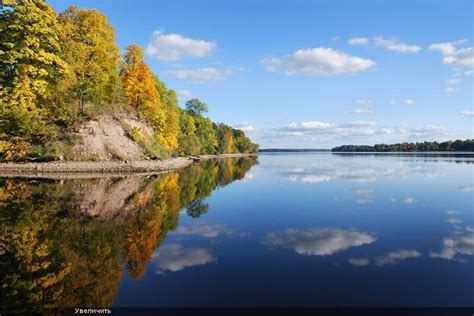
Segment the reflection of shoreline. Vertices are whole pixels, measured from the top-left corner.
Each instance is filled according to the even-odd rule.
[[[100,179],[82,179],[58,181],[50,180],[31,180],[15,178],[0,178],[0,278],[2,285],[0,289],[0,306],[24,314],[37,313],[46,315],[50,308],[68,308],[80,306],[94,306],[107,307],[113,305],[124,270],[132,280],[142,278],[152,258],[163,264],[165,270],[178,270],[189,266],[206,264],[216,260],[213,254],[204,249],[185,249],[173,247],[173,257],[158,259],[153,255],[168,233],[177,228],[181,209],[186,208],[190,216],[197,217],[207,210],[205,200],[214,190],[244,178],[246,173],[258,162],[255,156],[225,159],[210,160],[158,176],[146,177],[131,177]],[[199,233],[211,237],[225,230],[223,226],[204,227],[202,225],[184,233]],[[179,255],[187,255],[186,260],[180,260]],[[171,248],[166,247],[158,255]]]
[[[331,152],[331,154],[336,155],[345,155],[350,156],[367,155],[390,156],[408,156],[413,157],[411,156],[426,157],[463,157],[474,158],[474,152],[454,152],[450,151],[442,152],[418,152],[414,151],[412,152],[406,151],[404,152]]]
[[[237,153],[233,154],[207,155],[202,155],[195,157],[179,157],[153,161],[99,161],[75,162],[71,161],[61,162],[29,163],[0,163],[0,177],[7,177],[58,179],[77,179],[98,178],[121,177],[133,175],[140,176],[154,175],[186,167],[197,161],[203,161],[215,159],[220,159],[246,157],[256,156],[256,154],[246,154]]]

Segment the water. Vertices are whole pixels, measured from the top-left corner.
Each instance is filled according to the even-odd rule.
[[[474,278],[473,157],[469,155],[335,155],[329,153],[265,154],[255,158],[229,159],[205,163],[156,177],[135,177],[108,179],[56,180],[0,179],[0,305],[13,309],[36,310],[47,307],[92,306],[96,307],[143,306],[414,306],[450,307],[474,305]]]

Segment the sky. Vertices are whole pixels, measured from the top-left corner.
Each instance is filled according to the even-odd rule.
[[[73,5],[84,8],[96,8],[107,16],[115,28],[118,46],[123,50],[132,43],[144,47],[146,61],[156,75],[178,93],[181,106],[190,98],[198,98],[209,105],[208,117],[243,130],[263,148],[328,148],[344,144],[366,144],[444,140],[473,138],[473,88],[474,66],[473,28],[474,10],[472,0],[428,1],[369,1],[227,0],[201,0],[147,1],[143,0],[85,1],[49,0],[58,13]]]

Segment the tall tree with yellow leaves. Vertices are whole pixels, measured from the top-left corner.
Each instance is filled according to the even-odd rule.
[[[0,11],[0,141],[4,148],[0,148],[0,152],[9,147],[28,148],[28,144],[32,142],[40,142],[52,136],[57,131],[52,123],[50,97],[52,88],[65,70],[65,63],[60,57],[59,31],[55,11],[42,0],[10,0],[3,3],[8,7]],[[22,155],[26,152],[14,151],[16,155]]]
[[[155,85],[155,78],[152,72],[143,60],[143,50],[137,45],[131,45],[126,48],[120,73],[124,93],[128,101],[128,105],[139,110],[144,108],[148,108],[152,106],[156,107],[160,106],[160,97],[157,89]]]
[[[168,149],[174,151],[179,147],[178,139],[180,132],[180,116],[177,97],[175,91],[171,89],[167,89],[166,85],[156,77],[155,79],[155,83],[160,96],[161,101],[166,114],[166,118],[163,126],[160,127],[159,131],[163,139],[164,146]]]
[[[118,70],[120,55],[119,50],[116,44],[116,38],[114,30],[107,17],[96,10],[92,10],[80,9],[74,6],[70,6],[67,10],[60,14],[58,18],[61,25],[61,40],[63,48],[64,59],[68,62],[70,70],[70,86],[71,92],[78,100],[81,113],[83,113],[86,102],[105,103],[109,104],[115,102],[115,93],[119,87]]]
[[[157,78],[154,75],[143,59],[143,50],[137,45],[132,45],[127,47],[124,56],[124,61],[120,72],[124,94],[128,101],[129,106],[136,109],[148,119],[153,125],[155,129],[155,139],[167,150],[174,150],[178,148],[179,123],[179,110],[177,106],[177,98],[174,90],[168,90],[164,84]]]

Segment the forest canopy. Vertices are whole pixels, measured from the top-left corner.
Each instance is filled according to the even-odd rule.
[[[182,155],[229,153],[255,153],[259,148],[244,133],[225,124],[213,122],[203,115],[208,111],[208,105],[197,99],[188,100],[185,110],[179,106],[175,91],[168,88],[152,71],[144,60],[142,48],[134,44],[127,47],[122,55],[116,43],[115,31],[105,15],[94,9],[82,9],[72,5],[59,15],[43,0],[8,0],[0,10],[0,161],[29,160],[33,157],[50,156],[54,159],[61,157],[61,151],[71,140],[66,136],[83,122],[103,114],[126,111],[136,114],[153,127],[153,135],[146,140],[141,142],[151,157],[162,157]]]

